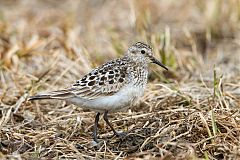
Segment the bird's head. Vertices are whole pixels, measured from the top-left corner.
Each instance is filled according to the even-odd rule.
[[[154,63],[162,67],[167,70],[169,69],[153,56],[153,52],[151,47],[148,45],[142,42],[138,42],[134,44],[128,49],[127,53],[127,57],[128,56],[132,58],[134,59],[132,60],[147,62]]]

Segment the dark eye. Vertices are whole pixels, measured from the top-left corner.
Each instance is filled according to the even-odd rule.
[[[141,53],[144,54],[145,54],[145,50],[141,50]]]

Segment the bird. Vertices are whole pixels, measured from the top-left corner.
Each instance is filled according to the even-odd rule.
[[[96,112],[95,120],[93,128],[93,140],[98,143],[98,124],[100,115],[103,114],[103,118],[106,123],[117,137],[122,135],[115,130],[111,124],[108,119],[108,114],[119,111],[125,108],[131,107],[139,98],[143,96],[145,89],[147,85],[149,64],[154,63],[162,67],[167,70],[169,69],[162,63],[153,56],[153,50],[151,46],[145,43],[141,42],[137,42],[130,46],[123,56],[117,59],[111,60],[96,68],[91,71],[80,79],[76,81],[69,87],[65,89],[47,92],[45,93],[40,93],[29,97],[28,101],[47,99],[53,99],[64,100],[70,103],[83,108],[89,109]]]

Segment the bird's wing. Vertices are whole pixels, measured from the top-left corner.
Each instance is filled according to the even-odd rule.
[[[51,92],[51,98],[64,99],[66,99],[72,97],[79,97],[89,99],[93,99],[105,96],[112,95],[119,91],[125,84],[129,83],[128,80],[127,76],[128,72],[128,65],[127,60],[116,59],[116,60],[111,61],[106,63],[99,67],[93,70],[88,74],[86,75],[81,79],[77,81],[69,88],[62,90]]]

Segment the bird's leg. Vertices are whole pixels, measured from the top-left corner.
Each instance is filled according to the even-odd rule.
[[[109,126],[116,136],[120,137],[123,135],[119,133],[115,131],[115,130],[109,121],[108,118],[107,113],[108,115],[108,111],[105,111],[105,112],[103,117],[108,126]]]
[[[95,142],[98,142],[97,136],[97,132],[99,119],[100,114],[99,111],[96,115],[95,120],[93,131],[93,138]]]

